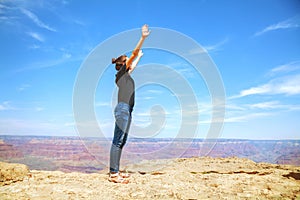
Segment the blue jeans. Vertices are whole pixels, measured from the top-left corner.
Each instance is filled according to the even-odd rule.
[[[118,103],[114,111],[115,119],[115,125],[114,136],[111,147],[110,154],[110,171],[111,173],[115,173],[119,172],[120,160],[123,146],[124,146],[127,140],[129,129],[131,122],[131,118],[132,109],[127,103],[121,102],[119,103]]]

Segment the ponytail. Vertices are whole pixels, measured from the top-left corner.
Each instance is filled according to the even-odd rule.
[[[117,58],[112,58],[112,64],[115,64],[115,68],[118,72],[119,71],[121,67],[125,64],[124,60],[125,60],[127,56],[126,55],[122,55]]]

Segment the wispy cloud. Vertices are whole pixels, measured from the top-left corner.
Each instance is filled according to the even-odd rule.
[[[34,110],[38,112],[40,112],[46,109],[42,107],[35,107]]]
[[[273,78],[266,83],[243,90],[237,95],[232,96],[227,99],[234,99],[252,95],[279,95],[277,94],[286,95],[299,95],[300,93],[300,61],[295,61],[289,63],[272,68],[267,74],[268,77],[272,77]]]
[[[10,102],[6,101],[0,104],[0,111],[12,110],[16,109],[10,105]]]
[[[47,68],[52,67],[56,67],[64,63],[77,60],[81,60],[83,58],[79,57],[73,58],[72,54],[68,53],[63,53],[61,57],[53,60],[49,60],[33,63],[26,67],[22,68],[20,68],[14,71],[15,72],[17,73],[26,71],[31,70],[35,70]]]
[[[0,16],[0,22],[6,22],[12,18],[8,16]],[[1,13],[0,12],[0,14],[1,14]]]
[[[170,67],[176,71],[176,73],[179,73],[179,75],[183,75],[188,78],[195,78],[197,76],[197,72],[194,68],[193,66],[188,63],[187,63],[184,61],[174,61],[176,62],[171,62],[167,64]],[[194,54],[196,54],[196,52],[191,53]],[[200,51],[202,51],[201,49]],[[200,53],[199,51],[198,53]]]
[[[278,94],[289,95],[299,95],[300,93],[300,74],[295,74],[297,75],[283,76],[285,77],[276,78],[272,80],[265,84],[260,85],[255,87],[252,87],[248,89],[242,90],[239,95],[233,96],[228,99],[232,99],[239,98],[251,95],[274,95]]]
[[[43,135],[51,135],[55,134],[60,135],[75,135],[75,133],[73,127],[68,127],[61,123],[46,121],[41,120],[25,119],[8,118],[2,119],[0,117],[0,134],[24,135],[32,134]]]
[[[60,2],[64,5],[67,5],[71,2],[68,0],[63,0]]]
[[[240,104],[237,107],[231,100],[226,107],[226,115],[225,122],[246,122],[251,120],[260,119],[266,117],[280,115],[284,112],[298,112],[300,109],[300,104],[285,104],[278,100],[274,101],[265,101],[252,103]]]
[[[28,47],[30,49],[38,49],[42,48],[38,45],[34,44]]]
[[[51,27],[40,20],[35,14],[28,10],[23,8],[20,9],[22,13],[32,20],[35,24],[41,28],[54,32],[58,31],[55,28]]]
[[[262,102],[248,105],[246,106],[252,109],[278,109],[286,107],[285,105],[282,105],[278,102],[280,101],[269,101],[265,102]]]
[[[31,37],[39,41],[40,42],[44,42],[45,41],[44,37],[39,34],[40,33],[32,32],[28,32],[27,34]]]
[[[152,96],[137,96],[136,99],[137,101],[141,101],[154,99],[156,98]]]
[[[300,105],[295,105],[283,104],[278,100],[275,101],[266,101],[255,103],[250,104],[252,103],[240,104],[238,105],[232,102],[233,101],[229,102],[226,106],[226,109],[229,115],[233,114],[236,115],[243,115],[253,112],[262,112],[269,111],[271,110],[272,112],[276,110],[283,110],[287,111],[290,110],[290,111],[298,109]]]
[[[213,45],[204,46],[205,49],[209,52],[213,52],[222,50],[222,48],[229,40],[229,38],[226,38],[221,41]]]
[[[297,15],[297,17],[292,18],[282,21],[278,23],[274,24],[268,26],[262,30],[255,33],[254,36],[259,36],[268,32],[269,32],[281,29],[285,29],[296,28],[300,27],[300,19]]]
[[[282,114],[282,112],[297,112],[300,110],[300,106],[294,103],[290,104],[282,103],[280,98],[276,97],[276,100],[242,104],[233,104],[233,101],[243,97],[250,96],[264,96],[268,98],[273,95],[283,95],[287,96],[298,95],[300,94],[300,75],[299,71],[300,67],[300,61],[295,61],[297,62],[292,62],[272,68],[267,74],[267,77],[273,78],[266,83],[243,90],[237,95],[228,98],[228,105],[226,105],[226,117],[225,122],[233,123],[245,122],[249,121],[277,115]]]
[[[145,91],[153,94],[161,94],[164,92],[160,90],[151,89],[149,90]]]
[[[0,14],[4,14],[8,12],[7,11],[11,10],[15,10],[15,7],[11,6],[5,3],[7,2],[3,1],[0,1]]]
[[[230,117],[227,117],[225,120],[225,122],[229,123],[230,121],[230,123],[237,122],[246,122],[250,120],[260,118],[269,116],[273,115],[272,113],[264,112],[260,112],[256,113],[258,112],[255,113],[241,114]]]
[[[275,67],[268,72],[267,75],[269,77],[273,77],[271,80],[264,84],[263,84],[243,90],[237,95],[232,96],[227,99],[234,99],[252,95],[275,95],[279,94],[286,95],[299,95],[300,93],[300,75],[299,71],[300,67],[300,61],[295,61],[287,64],[282,65]],[[278,77],[274,77],[275,75]],[[294,73],[289,73],[292,72]]]
[[[294,61],[296,62],[291,62],[287,64],[281,65],[270,70],[271,71],[267,74],[270,76],[273,76],[279,73],[287,73],[299,70],[300,68],[300,61]]]
[[[16,8],[11,6],[5,5],[5,2],[2,3],[0,0],[0,23],[10,25],[14,25],[15,27],[15,24],[16,20],[20,17],[14,14],[17,13],[14,11],[18,10]]]
[[[6,13],[5,12],[5,10],[9,9],[9,7],[1,3],[0,4],[0,14]]]
[[[30,87],[32,86],[28,84],[22,84],[21,86],[16,89],[21,92],[29,88]]]
[[[209,53],[218,51],[222,50],[222,48],[229,40],[229,39],[227,36],[226,38],[219,42],[215,44],[210,45],[202,46],[202,48],[191,49],[189,52],[189,54],[193,55],[198,54]]]
[[[96,107],[100,107],[105,106],[105,107],[108,106],[110,107],[112,105],[111,102],[96,102],[95,105]]]
[[[280,113],[283,111],[295,111],[300,109],[300,103],[299,105],[295,104],[287,104],[283,103],[278,100],[274,101],[268,101],[256,103],[250,104],[241,105],[245,108],[245,111],[251,111],[249,110],[256,111],[263,111],[280,112]]]

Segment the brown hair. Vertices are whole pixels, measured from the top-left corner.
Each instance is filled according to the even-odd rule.
[[[112,64],[115,64],[115,68],[118,72],[119,71],[121,67],[125,64],[126,58],[128,56],[124,55],[122,55],[117,58],[112,58]]]

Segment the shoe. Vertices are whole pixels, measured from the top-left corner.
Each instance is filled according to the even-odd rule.
[[[118,173],[114,173],[116,174],[110,174],[109,179],[107,179],[111,182],[115,183],[128,184],[129,182],[129,180],[128,180],[123,177]]]

